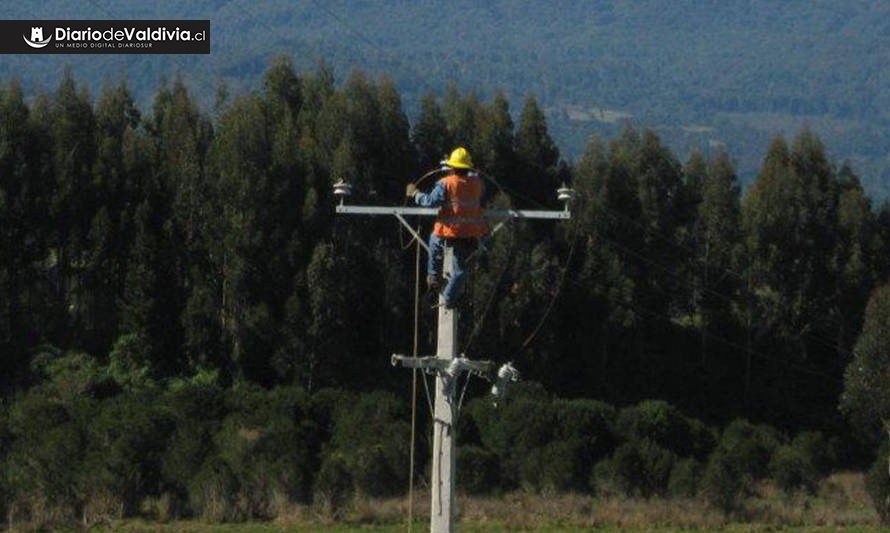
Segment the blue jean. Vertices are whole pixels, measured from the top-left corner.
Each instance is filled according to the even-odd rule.
[[[452,306],[460,296],[464,285],[467,265],[467,261],[474,251],[476,244],[476,240],[472,238],[466,238],[448,239],[440,237],[431,232],[428,243],[429,249],[427,271],[428,276],[438,277],[442,275],[442,268],[444,257],[444,249],[446,245],[451,246],[453,250],[453,257],[451,275],[444,289],[443,294],[446,306]]]

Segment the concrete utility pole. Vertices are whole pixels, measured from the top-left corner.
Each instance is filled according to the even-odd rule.
[[[444,304],[444,296],[440,293],[438,311],[437,352],[435,356],[415,357],[394,354],[391,359],[392,365],[410,368],[419,368],[436,374],[436,380],[433,418],[434,422],[432,464],[430,533],[451,533],[454,529],[455,509],[453,505],[456,471],[454,430],[456,425],[456,384],[460,375],[465,372],[484,376],[489,374],[493,366],[491,361],[473,361],[459,356],[457,335],[459,314],[458,309],[447,309]],[[340,202],[336,209],[337,214],[393,215],[429,253],[425,240],[405,220],[405,215],[434,216],[438,214],[438,208],[360,206],[344,205],[344,198],[350,194],[350,186],[341,181],[334,185],[334,194],[340,197]],[[563,211],[533,210],[498,210],[486,211],[485,218],[501,220],[492,230],[492,234],[497,232],[506,220],[515,218],[564,220],[570,218],[568,204],[573,194],[572,190],[562,186],[558,191],[558,198],[566,204]],[[518,374],[511,365],[504,365],[498,373],[498,385],[502,387],[505,380],[517,380]],[[446,245],[443,260],[443,272],[446,277],[451,276],[453,249]]]
[[[454,515],[452,504],[456,475],[456,464],[454,450],[455,405],[454,382],[458,376],[450,376],[445,372],[438,372],[435,389],[433,444],[433,462],[431,486],[431,515],[430,530],[436,532],[453,530],[452,521]],[[444,298],[440,293],[439,302],[437,345],[436,357],[443,361],[453,361],[457,354],[457,332],[458,312],[456,308],[450,310],[444,306]],[[450,276],[453,250],[449,245],[444,252],[443,270],[446,277]]]

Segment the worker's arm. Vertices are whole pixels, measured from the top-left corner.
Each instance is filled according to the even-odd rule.
[[[422,207],[437,207],[443,204],[445,200],[445,188],[441,181],[438,181],[430,193],[425,193],[418,191],[414,193],[414,200],[416,204]]]

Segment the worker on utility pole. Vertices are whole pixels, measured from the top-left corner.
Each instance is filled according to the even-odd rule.
[[[468,259],[476,248],[479,239],[487,235],[489,230],[481,204],[483,192],[483,182],[473,168],[471,156],[465,148],[457,147],[443,163],[449,172],[437,182],[429,193],[420,192],[414,183],[406,185],[406,196],[413,199],[416,204],[423,207],[439,207],[439,212],[428,242],[429,250],[427,270],[427,285],[430,290],[438,292],[441,288],[444,246],[451,246],[453,250],[452,275],[443,289],[444,306],[453,309],[462,292]]]

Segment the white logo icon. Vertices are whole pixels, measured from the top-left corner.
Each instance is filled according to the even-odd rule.
[[[50,41],[52,37],[51,33],[44,41],[43,36],[43,27],[31,27],[31,38],[30,40],[23,35],[23,37],[26,43],[33,48],[41,48],[46,46]]]

